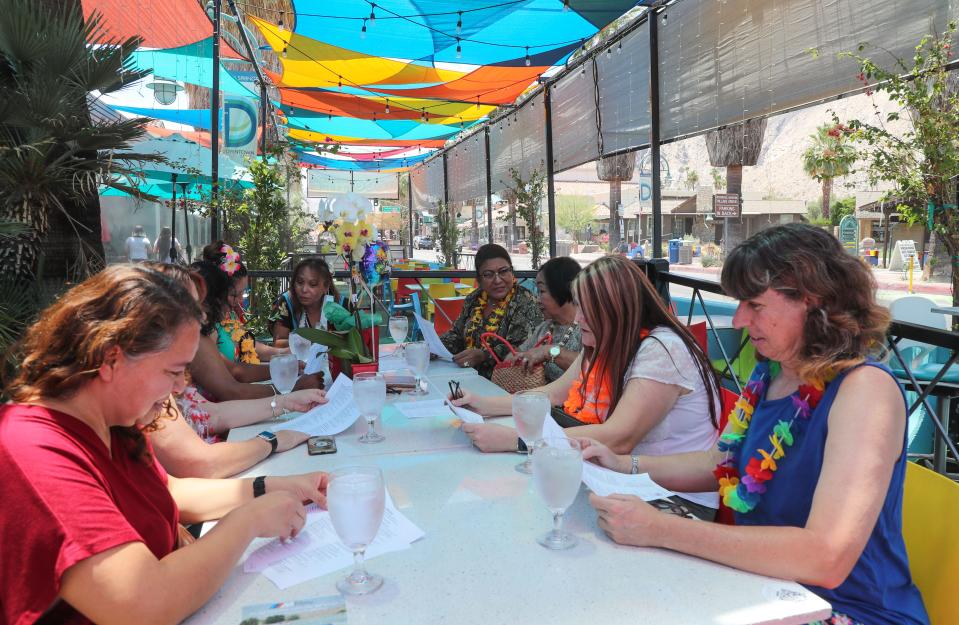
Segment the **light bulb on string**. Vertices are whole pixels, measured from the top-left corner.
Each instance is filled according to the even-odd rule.
[[[458,11],[458,20],[456,24],[456,33],[457,35],[461,34],[462,28],[462,11]]]
[[[569,11],[570,7],[569,4],[569,0],[563,0],[563,9],[562,9],[564,13]]]
[[[427,116],[425,110],[424,108],[421,112],[421,118],[420,116],[421,122],[425,123],[427,120]]]
[[[459,37],[456,38],[457,43],[456,52],[456,58],[461,60],[462,56],[462,50]]]
[[[360,34],[360,38],[365,40],[366,36],[367,28],[366,24],[366,20],[364,19],[362,23],[361,31]]]
[[[388,114],[390,113],[390,109],[389,100],[387,97],[385,104],[385,113]]]
[[[287,48],[285,45],[282,50],[281,55],[283,58],[287,58]]]
[[[375,12],[376,4],[372,2],[371,7],[371,12],[369,18],[369,19],[372,26],[375,22],[376,17],[375,16]]]
[[[282,32],[285,31],[284,19],[285,11],[280,11],[280,18],[279,18],[277,26],[278,26],[278,30]]]
[[[618,43],[617,48],[617,54],[621,54],[622,50],[622,42],[621,39]]]
[[[529,54],[529,50],[528,45],[525,49],[526,53],[524,62],[527,67],[531,65],[531,60]]]
[[[343,87],[342,82],[342,78],[341,75],[338,79],[338,88],[341,92]]]
[[[607,48],[606,51],[608,59],[610,57],[611,57],[612,52],[612,48]]]

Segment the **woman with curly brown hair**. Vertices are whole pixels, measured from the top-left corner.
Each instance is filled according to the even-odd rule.
[[[617,455],[593,440],[583,454],[614,470],[647,472],[657,483],[674,490],[700,490],[717,485],[723,503],[735,512],[736,527],[693,522],[681,517],[661,514],[639,499],[617,495],[589,498],[599,514],[599,524],[617,543],[668,548],[760,574],[798,581],[829,602],[835,612],[823,624],[928,625],[928,619],[918,590],[912,582],[902,534],[901,510],[906,457],[906,410],[904,394],[889,369],[872,358],[881,354],[890,315],[875,302],[875,284],[869,269],[822,229],[800,223],[765,229],[734,249],[723,266],[722,281],[725,291],[741,301],[732,323],[748,330],[757,352],[766,359],[757,366],[714,451],[654,457]]]
[[[170,394],[183,389],[185,369],[197,348],[201,312],[186,289],[172,278],[145,267],[112,266],[69,291],[42,314],[24,338],[24,356],[19,374],[7,390],[15,402],[0,407],[0,472],[4,477],[5,504],[0,510],[0,537],[7,566],[0,568],[0,622],[129,623],[132,615],[140,622],[178,622],[201,606],[220,587],[253,537],[293,537],[305,521],[304,499],[325,503],[326,474],[234,480],[177,479],[168,476],[153,457],[141,430],[154,422]],[[178,548],[178,522],[191,523],[220,518],[214,530],[194,543]]]

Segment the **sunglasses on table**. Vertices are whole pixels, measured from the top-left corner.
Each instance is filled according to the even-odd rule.
[[[479,276],[486,281],[491,281],[498,277],[505,280],[513,273],[513,267],[505,267],[495,271],[485,271],[480,273]]]

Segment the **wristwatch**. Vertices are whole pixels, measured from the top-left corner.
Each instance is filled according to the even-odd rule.
[[[553,345],[548,351],[549,355],[549,359],[551,363],[555,363],[555,358],[559,356],[561,352],[561,348],[557,345]]]
[[[278,441],[276,436],[273,432],[267,431],[262,431],[255,436],[270,443],[271,447],[271,454],[276,452],[278,445]]]

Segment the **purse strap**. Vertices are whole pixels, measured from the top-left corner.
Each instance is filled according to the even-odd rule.
[[[552,337],[551,332],[547,332],[533,347],[533,348],[541,346],[545,344],[552,344]]]
[[[480,341],[483,346],[492,356],[497,365],[503,362],[488,343],[488,339],[493,338],[497,339],[507,346],[512,355],[518,354],[516,350],[508,340],[493,332],[486,332],[480,335]]]

